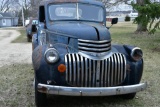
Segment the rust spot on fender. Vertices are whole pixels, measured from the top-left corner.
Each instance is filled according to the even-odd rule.
[[[33,57],[34,64],[35,70],[39,69],[42,57],[42,46],[38,48],[34,54]]]

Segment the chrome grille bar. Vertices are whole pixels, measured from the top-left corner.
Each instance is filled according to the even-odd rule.
[[[75,61],[75,57],[74,54],[70,54],[72,55],[73,63],[73,76],[74,74],[73,79],[73,85],[77,84],[76,83],[76,62],[78,61]]]
[[[90,40],[86,40],[78,39],[78,47],[79,51],[90,52],[100,53],[100,52],[104,53],[102,52],[107,52],[111,50],[111,41],[110,40],[96,41]]]
[[[116,54],[112,55],[114,56],[115,70],[115,72],[114,77],[115,75],[114,80],[114,84],[118,83],[117,82],[117,79],[119,79],[115,76],[117,76],[117,70],[118,72],[117,67],[117,61]]]
[[[95,47],[96,48],[100,47],[98,48],[103,47],[107,47],[111,45],[111,43],[100,45],[93,44],[83,43],[78,43],[78,45],[83,46],[93,47],[94,48]]]
[[[100,84],[101,82],[101,88],[104,84],[104,78],[103,80],[104,74],[104,61],[106,60],[102,60],[101,63],[101,71],[100,69],[101,73],[101,74],[100,78],[101,76]]]
[[[89,60],[89,87],[91,87],[92,81],[92,63],[90,59]]]
[[[72,79],[72,63],[71,58],[71,54],[69,54],[69,81],[73,82]]]
[[[77,85],[80,86],[80,61],[79,56],[80,55],[76,54],[77,62]]]
[[[120,69],[120,66],[119,67],[118,65],[120,65],[120,64],[119,54],[116,54],[117,60],[117,77],[117,82],[120,83],[120,78],[119,80],[120,76],[120,71],[121,73]]]
[[[85,77],[85,87],[87,87],[88,77],[88,62],[86,57],[85,60],[85,73],[84,71]]]
[[[95,87],[95,82],[96,78],[95,80],[96,74],[96,62],[97,61],[93,60],[93,77],[92,86]]]
[[[83,76],[84,78],[84,72],[83,74],[84,70],[84,63],[82,55],[81,57],[81,86],[83,86],[83,80],[84,82]]]
[[[126,60],[124,55],[120,53],[115,53],[110,57],[106,59],[102,60],[94,60],[86,58],[78,54],[72,53],[73,54],[69,54],[65,55],[66,73],[66,77],[65,77],[68,84],[80,87],[107,87],[114,86],[118,85],[123,82],[126,76]]]
[[[80,47],[81,46],[77,47],[80,49],[78,50],[84,50],[82,51],[86,50],[89,51],[93,51],[96,52],[94,51],[100,52],[104,51],[105,52],[111,49],[109,48],[111,47],[101,49],[97,48],[92,48]],[[100,48],[101,48],[101,47],[100,46]]]
[[[112,42],[110,41],[112,40],[104,40],[100,41],[88,40],[78,39],[78,41],[82,42],[93,43],[97,44],[102,43]]]
[[[108,61],[108,76],[107,74],[108,82],[108,86],[107,84],[108,87],[111,86],[110,81],[111,75],[110,77],[111,72],[110,74],[111,70],[110,67],[111,69],[111,58],[109,58]]]
[[[65,60],[66,70],[66,74],[68,74],[69,67],[68,66],[68,60],[66,54],[65,56]],[[68,75],[66,75],[66,81],[70,81],[68,79]]]

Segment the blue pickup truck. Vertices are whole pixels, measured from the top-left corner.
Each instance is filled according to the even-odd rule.
[[[39,8],[38,26],[37,33],[33,35],[33,39],[32,43],[33,49],[32,60],[35,73],[35,101],[37,106],[47,105],[47,95],[50,94],[55,95],[78,96],[108,96],[117,95],[122,96],[122,98],[130,99],[134,98],[137,92],[146,89],[148,83],[140,83],[143,71],[143,54],[142,50],[138,47],[127,45],[112,44],[111,36],[109,31],[109,27],[106,27],[106,9],[103,3],[97,1],[91,0],[52,0],[48,1],[42,2]],[[115,24],[119,21],[117,18],[113,18],[110,24]]]

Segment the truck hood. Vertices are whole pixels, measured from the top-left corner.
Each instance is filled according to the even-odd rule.
[[[100,24],[96,23],[97,24],[90,23],[74,22],[61,22],[59,23],[55,23],[51,25],[48,26],[48,30],[51,31],[52,31],[56,32],[60,34],[60,33],[64,34],[69,35],[72,37],[74,37],[78,39],[93,40],[97,41],[100,40],[110,40],[111,38],[110,39],[110,34],[107,28],[104,26]]]

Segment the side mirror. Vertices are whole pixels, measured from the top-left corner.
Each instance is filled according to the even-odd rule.
[[[118,18],[113,18],[111,24],[117,24],[118,20]]]
[[[32,32],[37,32],[37,26],[36,25],[32,25]]]

